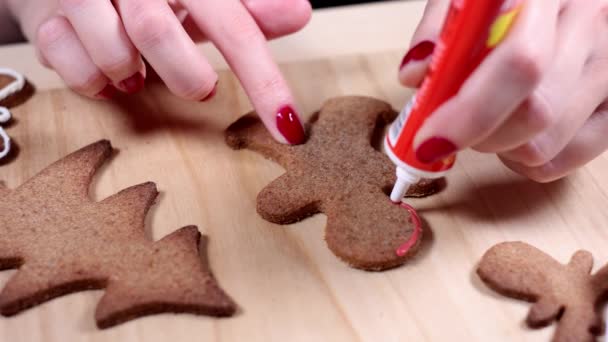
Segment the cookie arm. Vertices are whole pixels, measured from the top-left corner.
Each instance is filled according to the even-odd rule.
[[[274,139],[254,113],[249,113],[230,125],[225,132],[225,137],[227,145],[236,150],[247,148],[257,152],[272,160],[273,160],[284,166],[284,158],[289,155],[290,146],[279,143]]]
[[[288,224],[296,222],[302,219],[320,212],[319,205],[319,201],[315,200],[312,188],[302,184],[299,182],[305,178],[293,173],[286,173],[272,182],[259,193],[257,199],[257,211],[263,218],[271,222],[279,224]]]

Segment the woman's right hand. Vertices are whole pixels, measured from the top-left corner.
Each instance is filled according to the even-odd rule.
[[[25,34],[36,46],[42,63],[56,71],[70,88],[83,95],[93,98],[109,98],[118,90],[127,93],[138,92],[143,86],[146,74],[144,58],[174,94],[189,100],[202,101],[209,99],[215,92],[218,76],[193,41],[209,40],[219,49],[240,81],[258,114],[276,140],[286,143],[302,143],[304,135],[291,91],[269,51],[266,40],[297,31],[307,23],[311,14],[310,3],[306,0],[64,0],[7,0],[11,10],[20,23]]]

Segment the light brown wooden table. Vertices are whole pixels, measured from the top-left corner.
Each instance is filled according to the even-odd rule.
[[[262,187],[283,172],[280,167],[251,152],[235,152],[223,145],[223,130],[251,106],[231,73],[222,71],[218,97],[208,104],[185,102],[174,97],[158,84],[150,84],[141,95],[111,103],[94,102],[80,97],[65,89],[57,77],[37,64],[31,46],[0,47],[0,65],[23,71],[39,90],[29,102],[13,111],[17,122],[8,131],[22,148],[17,160],[0,168],[0,178],[13,188],[61,156],[98,139],[108,138],[120,152],[98,175],[91,192],[99,200],[126,187],[149,180],[156,182],[163,193],[148,220],[155,240],[186,224],[195,224],[210,237],[210,261],[221,284],[240,305],[241,310],[234,318],[222,319],[184,315],[162,315],[140,319],[106,331],[96,330],[92,313],[102,291],[79,293],[57,299],[9,319],[0,318],[0,341],[146,341],[548,341],[553,328],[531,331],[522,324],[528,305],[494,295],[475,277],[474,268],[484,251],[496,243],[508,240],[523,240],[542,249],[564,262],[579,248],[589,249],[600,263],[608,262],[608,158],[604,155],[567,179],[548,185],[533,184],[506,170],[494,156],[465,152],[449,176],[447,190],[432,198],[411,201],[434,232],[426,235],[423,250],[408,265],[383,273],[367,273],[349,268],[330,253],[323,240],[324,215],[318,215],[300,223],[284,227],[265,222],[255,213],[255,196]],[[317,12],[310,26],[298,35],[272,43],[272,47],[305,113],[315,111],[325,98],[345,94],[364,94],[384,99],[400,108],[411,94],[396,83],[396,69],[423,8],[423,2],[412,1]],[[220,70],[226,68],[210,46],[200,47]],[[14,272],[0,272],[0,287]]]

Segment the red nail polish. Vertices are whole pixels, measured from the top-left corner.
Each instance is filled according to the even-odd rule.
[[[445,138],[439,137],[432,137],[423,142],[416,150],[416,156],[419,161],[427,164],[435,162],[439,160],[447,157],[451,155],[457,151],[457,146],[453,143]]]
[[[291,106],[285,106],[280,108],[276,116],[276,121],[277,127],[280,133],[284,136],[288,143],[293,144],[299,144],[303,143],[305,139],[305,135],[303,127],[299,119],[297,114]]]
[[[401,70],[405,65],[411,61],[419,61],[425,59],[433,53],[436,44],[428,40],[426,40],[419,43],[409,50],[402,60],[401,64],[399,69]]]
[[[199,102],[204,102],[209,100],[213,98],[216,95],[217,91],[217,85],[219,81],[215,83],[214,87],[210,93],[204,98]]]
[[[110,99],[114,97],[117,91],[117,90],[112,84],[108,84],[103,90],[96,95],[97,98],[104,99]]]
[[[145,81],[144,77],[143,76],[140,72],[137,72],[137,73],[126,79],[120,82],[120,86],[129,94],[133,94],[138,92],[143,89]]]

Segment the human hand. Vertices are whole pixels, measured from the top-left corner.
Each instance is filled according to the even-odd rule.
[[[118,90],[132,94],[143,88],[146,72],[143,56],[174,94],[189,100],[203,101],[212,97],[215,92],[218,76],[193,42],[208,39],[219,49],[238,78],[262,120],[277,140],[289,143],[300,143],[303,139],[303,131],[290,90],[268,49],[266,39],[277,37],[297,31],[308,22],[311,12],[310,2],[303,0],[136,0],[8,0],[10,8],[19,21],[25,34],[35,45],[42,63],[56,71],[70,88],[83,95],[94,98],[109,98]]]
[[[469,147],[481,152],[496,153],[506,166],[519,173],[539,182],[549,182],[562,177],[592,160],[608,148],[608,9],[606,0],[548,0],[544,1],[525,1],[519,15],[504,42],[491,53],[464,84],[458,94],[437,109],[421,128],[414,141],[417,157],[423,161],[434,161]],[[399,82],[410,87],[418,87],[425,75],[449,5],[449,0],[429,0],[422,20],[412,40],[412,48],[405,57],[399,72]]]

